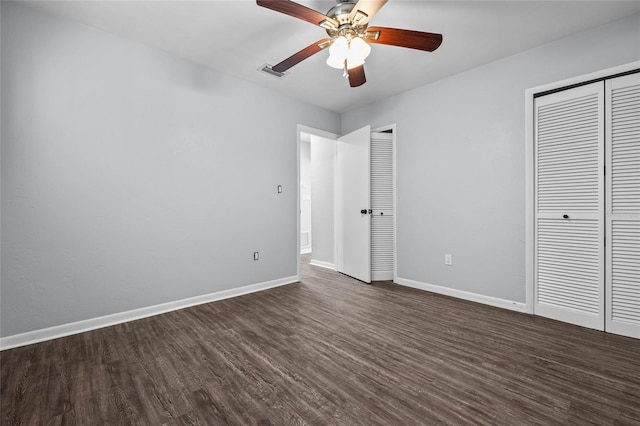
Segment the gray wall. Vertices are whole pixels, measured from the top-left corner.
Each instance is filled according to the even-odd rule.
[[[311,186],[312,226],[312,261],[321,262],[327,266],[335,264],[334,254],[335,250],[335,241],[334,218],[335,214],[334,205],[335,166],[336,150],[336,141],[311,134]]]
[[[17,4],[2,2],[2,97],[1,196],[2,208],[1,337],[296,275],[296,160],[297,124],[339,132],[340,115],[295,101],[241,80],[212,71],[164,53],[67,20],[49,16]],[[260,262],[252,261],[252,252],[260,250]],[[284,194],[276,194],[276,185],[283,184]]]
[[[1,195],[2,249],[0,337],[295,275],[296,271],[296,153],[297,123],[326,130],[343,134],[370,123],[374,127],[397,123],[398,235],[398,276],[404,278],[516,301],[524,302],[524,89],[640,59],[640,16],[635,16],[498,61],[342,115],[319,109],[278,95],[254,85],[70,21],[52,17],[12,3],[1,2]],[[444,267],[444,253],[453,253],[453,267]],[[261,252],[260,262],[251,261],[255,249]],[[284,194],[276,195],[276,184],[283,184]]]
[[[342,134],[370,123],[373,128],[397,122],[397,247],[398,277],[406,279],[518,302],[525,302],[525,162],[524,95],[525,89],[627,63],[640,59],[640,15],[635,15],[469,71],[368,106],[342,114]],[[453,266],[444,266],[444,253],[453,253]]]

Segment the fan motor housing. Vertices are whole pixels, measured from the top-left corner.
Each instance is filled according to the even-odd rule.
[[[339,27],[336,29],[326,29],[328,35],[333,38],[343,35],[351,38],[360,35],[362,35],[367,27],[367,24],[355,27],[351,21],[350,15],[357,2],[339,2],[327,12],[326,16],[334,19],[339,22]]]

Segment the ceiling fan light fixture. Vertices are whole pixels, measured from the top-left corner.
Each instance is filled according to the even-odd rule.
[[[358,57],[362,58],[362,61],[368,57],[371,51],[371,48],[368,43],[363,40],[361,37],[356,37],[351,40],[349,48],[350,52],[354,52]]]
[[[347,58],[347,69],[352,69],[356,67],[360,66],[364,64],[364,59],[355,52],[351,50]]]
[[[326,64],[333,68],[339,69],[343,69],[344,67],[345,60],[344,59],[340,60],[334,57],[330,56],[329,57],[326,62]]]
[[[330,66],[344,71],[351,87],[358,87],[365,83],[366,79],[363,65],[371,50],[369,43],[397,46],[431,52],[437,49],[442,42],[442,34],[383,27],[369,27],[369,22],[388,0],[336,0],[337,4],[325,14],[318,12],[292,0],[255,0],[259,6],[311,23],[325,29],[328,37],[310,45],[270,68],[270,71],[283,73],[293,66],[324,49],[329,48],[330,55],[326,62]]]
[[[349,51],[349,42],[346,37],[340,36],[335,39],[330,47],[329,52],[331,56],[335,58],[344,60],[347,56]]]
[[[345,60],[348,70],[364,64],[365,58],[370,54],[371,48],[361,37],[354,37],[349,41],[345,36],[340,36],[334,40],[329,50],[330,55],[326,62],[330,66],[337,69],[343,69],[345,66]]]
[[[332,43],[329,49],[330,56],[325,63],[330,66],[337,69],[343,69],[346,58],[347,59],[349,52],[349,43],[345,36],[340,36],[335,39]]]

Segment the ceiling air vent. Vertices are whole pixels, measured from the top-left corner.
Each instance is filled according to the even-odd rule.
[[[286,75],[286,73],[282,72],[275,71],[272,69],[272,65],[266,64],[264,66],[259,69],[264,72],[273,76],[281,78],[282,77]]]

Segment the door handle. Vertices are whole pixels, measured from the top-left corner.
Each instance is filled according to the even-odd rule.
[[[569,219],[569,215],[565,214],[563,216],[564,219]]]
[[[365,209],[363,209],[359,212],[362,214],[367,214],[367,210]]]

